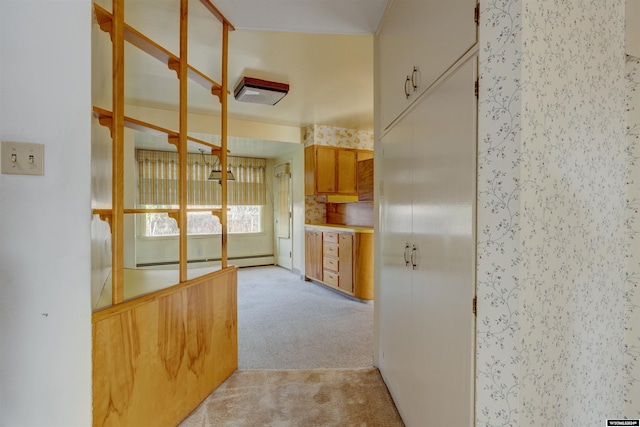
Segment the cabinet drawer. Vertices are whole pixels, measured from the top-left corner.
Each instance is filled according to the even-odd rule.
[[[334,272],[339,272],[339,263],[338,259],[330,258],[325,257],[324,259],[323,257],[323,268],[326,270],[330,270]]]
[[[336,257],[336,259],[339,255],[339,244],[333,243],[326,243],[325,241],[324,246],[324,250],[323,252],[325,256],[329,256]]]
[[[326,270],[324,272],[324,279],[323,281],[327,284],[333,286],[339,286],[339,277],[338,273],[333,272]]]
[[[323,232],[323,240],[324,242],[333,243],[338,243],[338,233],[334,232]]]

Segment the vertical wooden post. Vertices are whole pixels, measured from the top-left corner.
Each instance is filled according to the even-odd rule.
[[[187,137],[188,130],[187,121],[187,115],[188,107],[187,100],[188,80],[187,76],[188,68],[188,58],[187,54],[188,46],[188,0],[181,0],[180,19],[180,48],[179,81],[180,96],[179,103],[179,141],[178,145],[179,163],[179,200],[180,204],[179,219],[180,238],[179,241],[179,252],[180,282],[184,282],[188,280],[187,269],[187,262],[188,258],[187,247],[188,240],[187,219]]]
[[[112,151],[112,171],[113,175],[112,200],[112,221],[111,225],[112,237],[112,304],[120,304],[124,298],[123,246],[124,236],[124,109],[124,0],[113,0],[113,17],[112,40],[113,44],[112,57],[112,76],[113,80],[112,95],[113,112],[112,129],[113,146]]]
[[[227,218],[227,183],[227,143],[228,131],[227,127],[228,89],[228,41],[229,25],[227,21],[223,19],[222,61],[221,98],[221,154],[220,159],[222,166],[222,173],[221,177],[222,189],[222,202],[221,221],[222,231],[221,266],[224,270],[228,265],[228,253],[227,249],[228,243]]]

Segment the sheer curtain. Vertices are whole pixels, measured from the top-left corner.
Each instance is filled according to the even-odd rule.
[[[277,237],[284,238],[289,238],[290,228],[289,226],[290,218],[290,167],[289,163],[277,166],[275,172],[277,183]]]
[[[178,185],[179,167],[178,156],[176,152],[146,150],[138,149],[137,153],[138,175],[138,205],[170,205],[174,206],[179,204]],[[266,205],[266,159],[239,157],[228,156],[227,161],[229,169],[235,176],[235,181],[228,181],[228,205]],[[221,170],[221,166],[218,157],[208,154],[200,154],[188,153],[187,158],[187,205],[192,206],[221,206],[221,189],[218,181],[209,181],[208,177],[212,169]]]

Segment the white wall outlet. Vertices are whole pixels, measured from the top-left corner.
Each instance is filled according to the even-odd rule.
[[[1,164],[1,174],[7,174],[32,175],[44,175],[44,144],[18,142],[2,141],[1,146],[0,158]]]

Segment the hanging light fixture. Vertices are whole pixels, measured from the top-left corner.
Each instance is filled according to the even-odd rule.
[[[222,170],[218,170],[214,168],[213,167],[208,177],[208,180],[218,181],[221,182],[222,178]],[[235,177],[232,172],[230,168],[228,168],[227,173],[227,181],[235,181]],[[204,154],[205,149],[199,149],[202,155],[204,163],[208,166],[211,167],[207,161],[206,162],[206,158]]]

